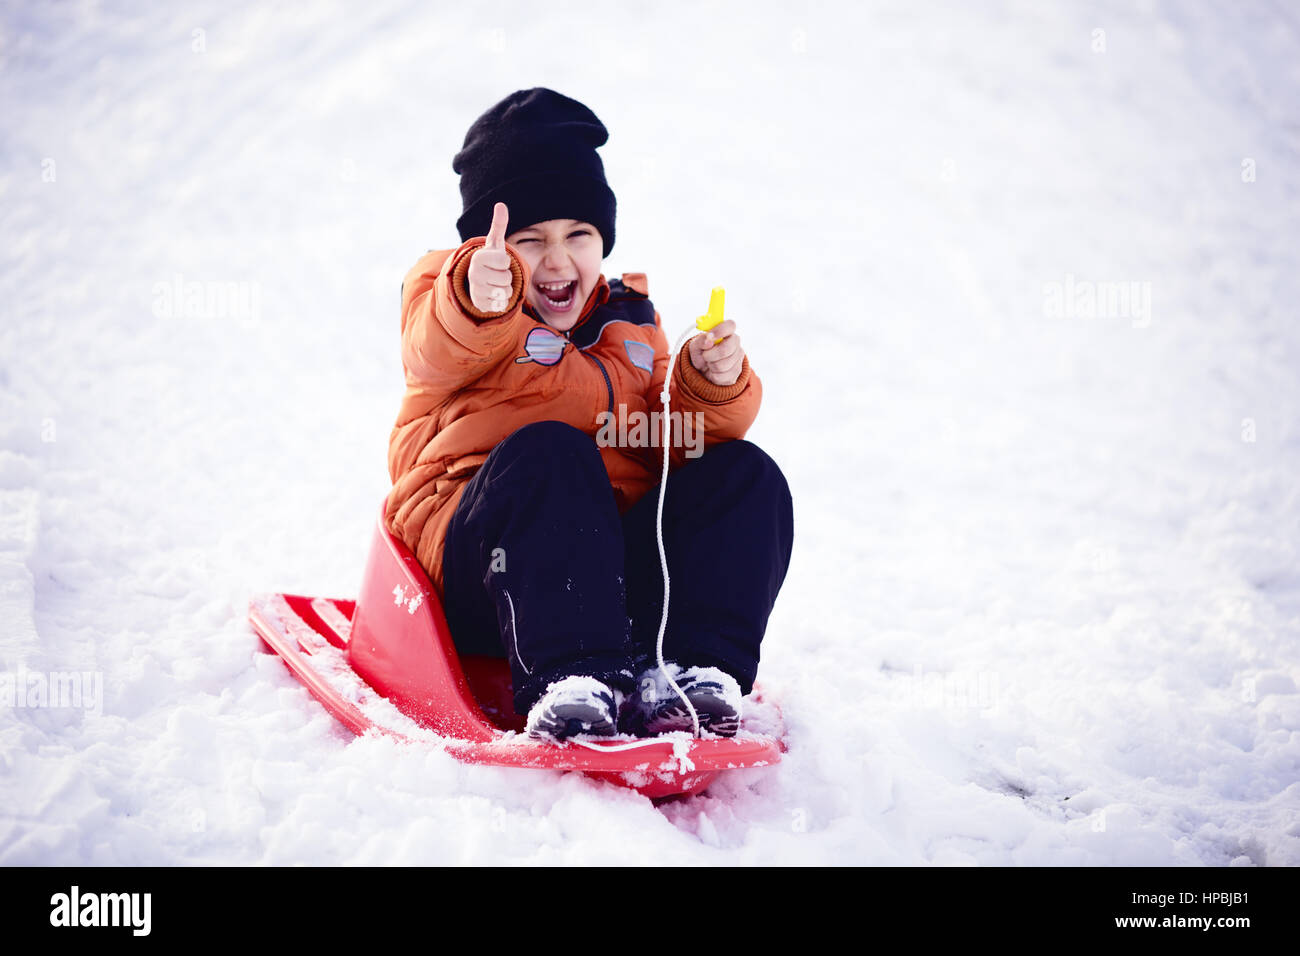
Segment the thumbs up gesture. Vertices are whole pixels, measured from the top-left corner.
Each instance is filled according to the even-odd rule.
[[[470,260],[467,277],[471,302],[482,312],[505,312],[510,299],[513,285],[509,253],[506,248],[505,239],[508,220],[508,210],[506,204],[498,201],[494,207],[492,222],[484,246],[474,252]]]

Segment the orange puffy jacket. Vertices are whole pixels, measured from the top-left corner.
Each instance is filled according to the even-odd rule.
[[[625,511],[657,483],[663,463],[657,435],[651,448],[636,428],[637,418],[662,409],[659,395],[668,365],[667,342],[642,273],[628,273],[610,283],[602,274],[572,330],[560,334],[544,324],[523,298],[532,278],[527,264],[509,243],[513,288],[507,312],[497,316],[479,311],[470,300],[466,278],[471,254],[486,241],[476,236],[454,250],[433,251],[420,258],[403,280],[401,311],[401,353],[407,387],[390,439],[388,463],[393,486],[387,500],[386,519],[389,530],[412,550],[442,595],[442,552],[447,528],[465,486],[496,444],[526,424],[556,419],[581,429],[596,439],[621,512]],[[675,363],[671,405],[674,422],[680,410],[702,425],[702,446],[689,433],[674,442],[670,469],[719,442],[743,437],[759,411],[762,384],[745,359],[737,383],[726,388],[712,384],[691,365],[686,345]],[[632,422],[615,442],[612,423]]]

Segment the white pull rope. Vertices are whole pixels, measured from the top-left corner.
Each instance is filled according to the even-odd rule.
[[[663,676],[686,706],[692,717],[694,738],[700,736],[699,720],[696,710],[667,669],[663,654],[663,644],[669,612],[670,581],[663,535],[663,513],[669,468],[671,432],[670,405],[670,386],[677,356],[686,340],[699,332],[693,325],[679,339],[670,353],[667,371],[660,396],[663,407],[663,461],[656,519],[656,534],[664,586],[662,614],[657,636],[656,649],[657,662]],[[683,419],[683,432],[686,425]]]
[[[663,406],[663,459],[656,517],[656,536],[664,584],[663,607],[656,643],[656,656],[660,672],[691,714],[693,725],[692,737],[700,737],[699,719],[696,710],[667,669],[663,654],[663,644],[669,612],[670,582],[663,536],[663,513],[669,469],[671,445],[670,387],[677,356],[687,339],[700,332],[693,326],[680,336],[670,353],[668,367],[660,396]],[[615,745],[590,743],[571,736],[567,741],[596,750],[628,750],[661,744],[662,740],[655,738]],[[683,434],[686,425],[683,419]]]

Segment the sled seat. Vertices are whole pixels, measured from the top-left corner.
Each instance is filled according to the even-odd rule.
[[[353,617],[347,655],[354,672],[418,723],[443,735],[471,741],[490,741],[504,730],[523,730],[524,719],[514,712],[510,671],[505,657],[459,656],[433,584],[412,552],[386,529],[385,508],[381,507]]]

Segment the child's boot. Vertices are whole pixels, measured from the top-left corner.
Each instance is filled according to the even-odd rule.
[[[531,736],[552,738],[560,740],[579,734],[610,736],[616,734],[616,692],[598,678],[574,675],[550,683],[542,696],[529,711],[525,728]]]
[[[619,714],[619,728],[622,732],[639,736],[650,736],[677,731],[692,731],[694,727],[690,711],[657,666],[644,671],[637,681],[637,687],[627,699]],[[734,737],[739,727],[742,697],[739,685],[732,676],[716,667],[691,667],[684,670],[671,662],[666,665],[683,693],[694,707],[701,729],[723,737]]]

